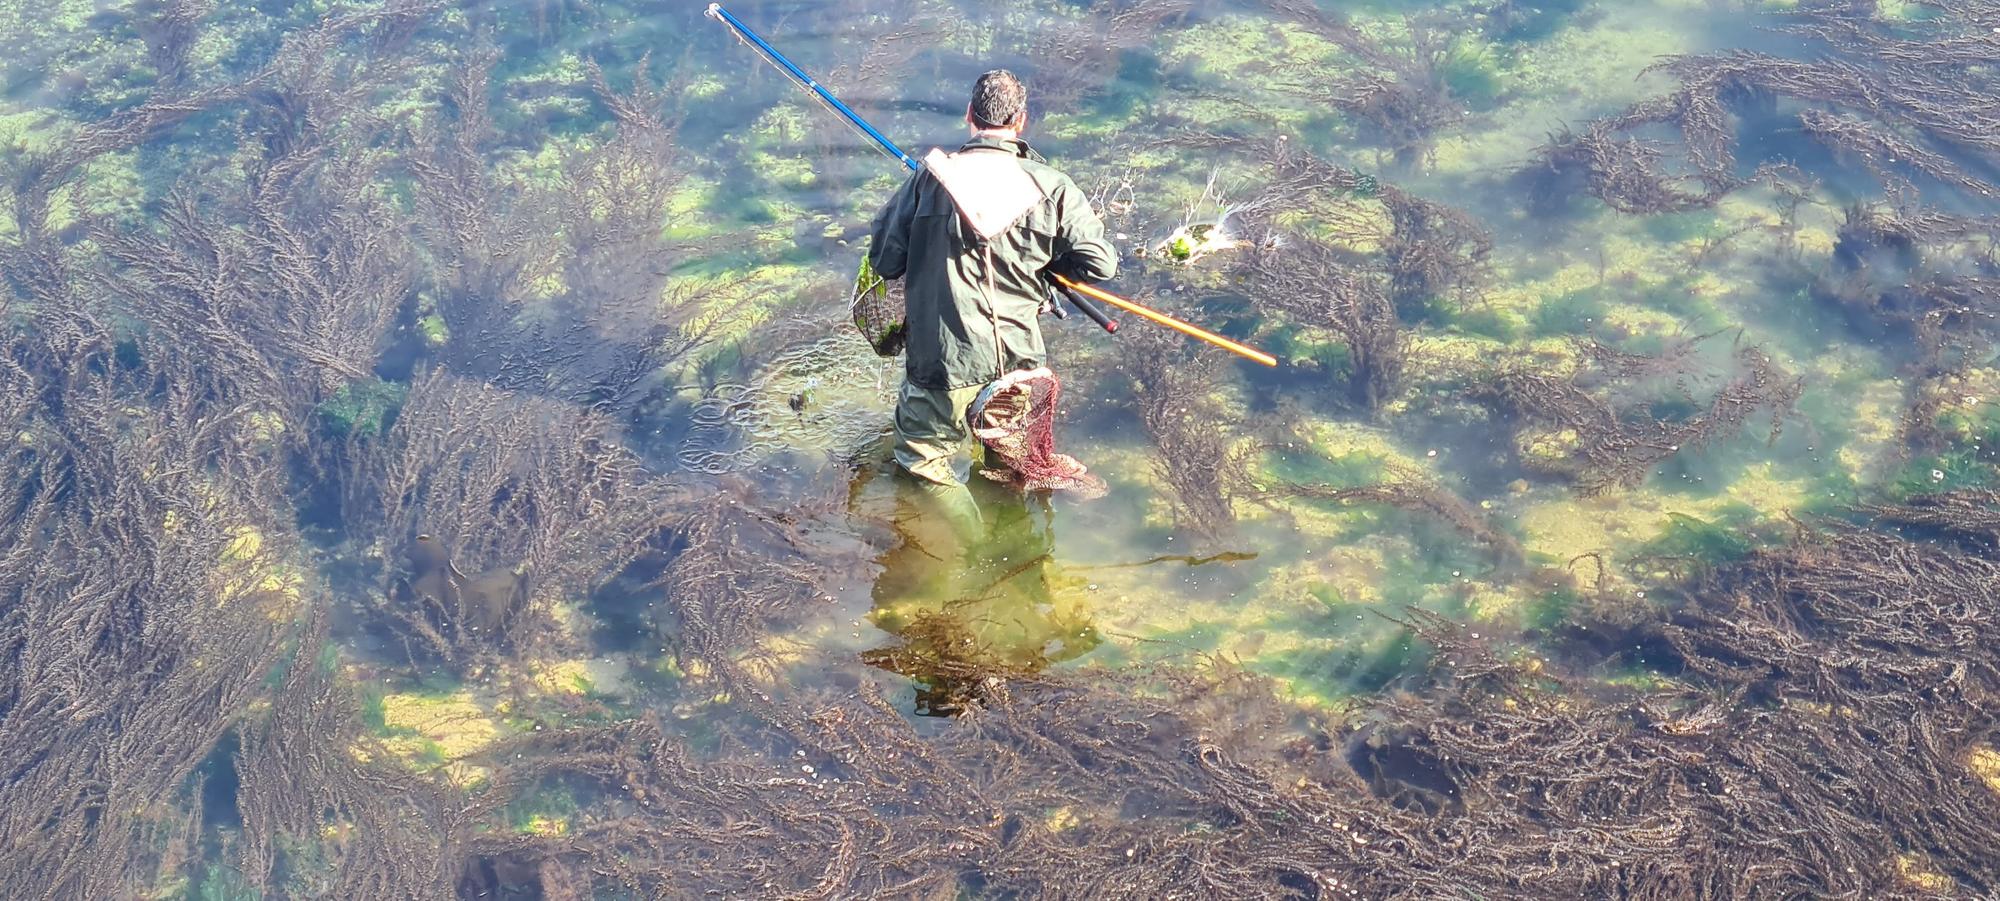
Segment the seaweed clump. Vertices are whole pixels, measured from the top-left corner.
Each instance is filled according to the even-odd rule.
[[[513,177],[489,159],[502,141],[488,100],[498,49],[473,50],[453,68],[446,96],[454,115],[432,121],[411,137],[416,148],[402,158],[413,180],[418,231],[437,260],[424,283],[419,315],[440,359],[454,373],[632,417],[661,396],[665,369],[709,342],[729,297],[721,285],[698,286],[672,277],[672,269],[700,251],[701,241],[669,237],[670,205],[684,178],[665,92],[640,77],[630,92],[614,92],[597,65],[585,66],[593,92],[615,123],[605,140],[560,155],[557,172],[540,180]]]
[[[1815,277],[1810,292],[1814,300],[1837,308],[1860,328],[1885,331],[1916,348],[1915,363],[1931,374],[1978,362],[2000,332],[2000,229],[2000,223],[1919,210],[1901,210],[1858,204],[1849,206],[1836,234],[1831,270]]]
[[[1132,332],[1119,349],[1120,370],[1130,379],[1139,419],[1156,446],[1155,473],[1169,490],[1176,524],[1210,540],[1227,535],[1235,523],[1235,503],[1252,489],[1245,450],[1230,438],[1231,430],[1217,426],[1235,419],[1215,395],[1222,361],[1218,354],[1201,352],[1189,347],[1187,342],[1164,330]]]
[[[1789,125],[1900,189],[1915,187],[1914,175],[1988,200],[1995,195],[1989,175],[2000,152],[2000,111],[1995,110],[1996,82],[1989,62],[2000,55],[2000,34],[1991,30],[2000,10],[1991,0],[1921,4],[1936,13],[1914,22],[1890,22],[1875,2],[1800,4],[1789,29],[1827,51],[1818,59],[1798,60],[1745,51],[1669,58],[1652,69],[1679,79],[1682,86],[1669,96],[1643,101],[1623,113],[1554,137],[1526,172],[1542,196],[1561,197],[1581,186],[1616,210],[1633,213],[1657,213],[1708,207],[1747,181],[1775,174],[1775,167],[1762,167],[1746,177],[1736,172],[1736,112],[1773,131]],[[1655,143],[1646,135],[1664,130],[1676,133],[1673,145]]]
[[[1410,166],[1426,158],[1435,134],[1464,120],[1470,103],[1491,103],[1499,90],[1483,59],[1468,44],[1466,21],[1460,17],[1407,17],[1408,46],[1386,46],[1340,15],[1298,0],[1270,0],[1266,5],[1278,20],[1293,23],[1342,51],[1358,65],[1332,75],[1319,66],[1297,74],[1289,89],[1310,101],[1345,114],[1364,127],[1372,140],[1389,150],[1398,165]]]
[[[1348,505],[1386,507],[1426,516],[1444,524],[1480,543],[1503,562],[1518,562],[1524,559],[1523,550],[1514,538],[1496,528],[1479,512],[1462,498],[1416,473],[1390,471],[1384,480],[1374,484],[1346,487],[1309,483],[1290,483],[1272,490],[1272,496],[1306,498]]]
[[[1348,401],[1362,410],[1377,410],[1400,387],[1407,340],[1382,281],[1334,248],[1321,242],[1293,241],[1282,254],[1260,259],[1253,294],[1260,306],[1313,329],[1325,330],[1340,340],[1347,349]]]
[[[0,545],[0,650],[11,663],[0,674],[0,760],[10,775],[0,793],[7,834],[20,838],[0,850],[0,892],[12,897],[122,897],[144,894],[160,871],[171,873],[196,852],[201,839],[198,777],[190,795],[188,779],[260,696],[267,673],[287,660],[286,625],[302,604],[295,543],[278,516],[276,460],[253,447],[243,410],[230,417],[199,407],[185,394],[157,386],[188,374],[151,355],[136,360],[80,305],[46,303],[8,334],[0,362]]]
[[[1372,700],[1331,731],[1298,722],[1245,675],[1159,671],[1114,679],[990,674],[948,730],[920,740],[874,690],[770,689],[766,704],[798,713],[736,735],[757,752],[706,760],[649,721],[536,734],[496,750],[498,795],[519,795],[551,781],[590,787],[594,812],[561,834],[483,832],[469,838],[461,891],[566,875],[629,891],[661,891],[670,879],[746,894],[835,886],[870,894],[952,891],[1140,897],[1176,894],[1428,897],[1456,890],[1510,896],[1524,883],[1567,896],[1639,896],[1881,893],[1907,887],[1912,867],[1974,894],[2000,885],[1991,822],[2000,800],[1973,777],[1997,726],[1981,708],[2000,676],[1975,624],[1995,611],[1993,564],[1952,548],[1839,529],[1745,559],[1692,586],[1685,611],[1632,627],[1673,674],[1651,688],[1601,689],[1503,641],[1413,610],[1405,622],[1439,651],[1426,677]]]
[[[463,673],[496,652],[522,657],[549,646],[562,631],[553,617],[558,603],[579,601],[641,555],[664,523],[672,489],[648,475],[632,452],[620,446],[607,416],[550,400],[528,397],[434,373],[419,377],[389,432],[368,444],[349,480],[357,492],[345,504],[351,538],[372,549],[379,573],[378,614],[416,662],[437,661]]]
[[[336,668],[339,652],[324,611],[315,611],[298,625],[289,664],[267,676],[268,706],[242,723],[226,773],[234,778],[233,813],[242,825],[223,853],[214,855],[207,872],[231,872],[244,891],[272,897],[355,897],[444,896],[461,868],[465,836],[495,819],[497,799],[467,795],[435,776],[409,771],[367,728],[355,686]],[[226,818],[232,811],[220,808],[209,815]]]
[[[1617,116],[1593,122],[1580,133],[1565,129],[1538,150],[1532,162],[1522,170],[1521,190],[1543,210],[1583,189],[1620,213],[1655,214],[1707,208],[1750,180],[1736,173],[1733,140],[1721,91],[1725,82],[1717,75],[1693,82],[1668,98],[1645,101]],[[1641,135],[1660,130],[1672,131],[1676,144],[1667,146]]]
[[[1473,395],[1516,421],[1516,456],[1529,469],[1568,480],[1585,496],[1641,483],[1658,464],[1679,453],[1732,434],[1760,412],[1771,417],[1773,441],[1798,398],[1802,383],[1780,371],[1760,349],[1740,346],[1732,352],[1731,372],[1705,401],[1696,398],[1687,387],[1687,372],[1696,362],[1697,339],[1679,339],[1657,354],[1630,354],[1591,340],[1580,345],[1581,362],[1574,372],[1564,375],[1530,365],[1504,366]]]
[[[652,583],[664,600],[663,609],[651,618],[655,636],[686,672],[709,672],[719,683],[758,699],[795,648],[774,638],[797,625],[826,598],[824,579],[852,560],[806,542],[804,532],[816,518],[837,509],[834,497],[808,495],[780,504],[768,500],[743,476],[732,476],[713,486],[705,502],[679,503],[665,524],[666,551]]]
[[[1641,626],[1674,652],[1675,677],[1655,688],[1595,692],[1542,659],[1422,613],[1407,622],[1440,651],[1427,680],[1381,696],[1336,731],[1298,728],[1249,679],[1152,673],[1168,686],[1156,700],[1139,700],[1103,681],[988,676],[979,702],[936,739],[917,741],[869,691],[821,701],[773,696],[773,703],[807,703],[811,715],[788,720],[769,760],[702,761],[645,723],[536,736],[501,751],[544,763],[513,768],[498,784],[507,793],[552,776],[597,785],[609,812],[564,835],[488,834],[471,841],[474,886],[506,873],[590,873],[632,891],[659,886],[664,873],[740,891],[786,891],[827,883],[870,893],[964,890],[1033,894],[1072,888],[1103,897],[1257,893],[1420,897],[1465,890],[1508,896],[1524,883],[1566,895],[1754,897],[1771,890],[1809,894],[1886,892],[1907,884],[1911,861],[1974,894],[1995,886],[1993,817],[2000,799],[1972,779],[1974,762],[1996,729],[1977,701],[1996,686],[1991,653],[1967,625],[1994,611],[1992,565],[1952,549],[1839,530],[1750,558],[1696,587],[1692,606],[1669,622]],[[721,810],[759,827],[725,839]]]
[[[2000,547],[2000,492],[1981,489],[1968,489],[1948,493],[1919,495],[1900,504],[1871,506],[1867,510],[1880,523],[1921,533],[1941,535],[1974,547]]]
[[[1473,303],[1486,281],[1492,242],[1484,228],[1464,212],[1418,196],[1367,174],[1325,162],[1283,140],[1264,147],[1244,139],[1194,133],[1179,140],[1190,146],[1255,153],[1266,159],[1270,180],[1244,217],[1254,249],[1241,264],[1253,305],[1282,314],[1280,321],[1331,335],[1345,346],[1349,401],[1363,410],[1377,411],[1400,391],[1407,344],[1404,325]]]
[[[1974,779],[1974,762],[1997,728],[1978,700],[1994,687],[1991,654],[1966,626],[1994,604],[1988,563],[1957,551],[1837,528],[1730,566],[1690,590],[1689,607],[1669,622],[1641,626],[1620,644],[1655,648],[1655,664],[1669,668],[1660,687],[1596,697],[1555,672],[1542,658],[1507,652],[1449,623],[1417,616],[1421,634],[1440,647],[1438,682],[1422,693],[1398,695],[1378,706],[1385,720],[1365,733],[1363,763],[1388,776],[1387,787],[1441,811],[1434,829],[1490,828],[1522,815],[1548,855],[1515,874],[1580,895],[1756,897],[1770,891],[1814,895],[1908,891],[1913,861],[1946,885],[1978,895],[1995,885],[1995,838],[1984,824],[2000,810],[2000,797]]]
[[[1184,19],[1197,5],[1191,0],[1097,0],[1080,8],[1081,21],[1038,30],[1026,54],[1033,66],[1036,101],[1050,109],[1071,108],[1082,98],[1105,89],[1131,52],[1140,48],[1162,30]]]

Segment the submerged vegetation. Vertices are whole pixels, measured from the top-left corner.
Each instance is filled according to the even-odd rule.
[[[1128,261],[1121,292],[1282,355],[1270,373],[1133,322],[1108,346],[1057,333],[1068,447],[1111,483],[1102,502],[1012,504],[985,553],[957,556],[910,518],[881,466],[880,440],[898,375],[841,325],[856,238],[896,176],[690,10],[640,12],[608,0],[502,5],[413,0],[348,5],[26,1],[0,38],[12,61],[0,110],[0,648],[0,895],[10,898],[1247,897],[1983,897],[2000,893],[2000,644],[2000,365],[1998,2],[1739,3],[1695,34],[1684,2],[1227,3],[742,5],[800,39],[800,59],[892,133],[947,139],[972,73],[1009,64],[1037,91],[1037,132],[1099,204]],[[1227,239],[1173,251],[1201,225]]]

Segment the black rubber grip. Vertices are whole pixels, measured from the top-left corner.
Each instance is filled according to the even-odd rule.
[[[1070,303],[1110,334],[1116,334],[1118,327],[1118,323],[1110,318],[1103,310],[1087,299],[1065,286],[1058,286]]]

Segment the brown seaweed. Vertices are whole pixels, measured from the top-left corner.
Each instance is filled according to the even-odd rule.
[[[1196,7],[1192,0],[1096,0],[1085,8],[1081,24],[1038,32],[1026,55],[1033,63],[1032,90],[1035,104],[1048,109],[1074,108],[1078,102],[1109,83],[1121,64],[1121,53],[1141,46],[1160,30],[1182,21]]]
[[[1475,302],[1489,275],[1490,235],[1469,215],[1349,168],[1332,165],[1283,141],[1268,144],[1204,133],[1189,133],[1177,140],[1188,146],[1250,154],[1265,162],[1270,180],[1240,219],[1253,247],[1239,266],[1249,283],[1246,294],[1256,308],[1282,314],[1282,320],[1329,333],[1348,348],[1349,402],[1375,412],[1399,391],[1406,352],[1405,322],[1424,318],[1436,303],[1461,309]],[[1273,223],[1285,212],[1309,214],[1332,239],[1281,230]],[[1372,253],[1357,252],[1356,246],[1380,247]],[[1371,214],[1378,205],[1387,218]]]
[[[1427,157],[1434,134],[1467,116],[1465,98],[1456,97],[1445,76],[1445,63],[1466,23],[1454,17],[1408,17],[1409,46],[1389,46],[1368,36],[1344,17],[1314,4],[1287,0],[1270,0],[1265,4],[1279,20],[1295,23],[1344,51],[1362,64],[1353,71],[1329,72],[1322,67],[1291,74],[1282,87],[1311,101],[1341,112],[1366,127],[1368,138],[1389,150],[1399,165],[1410,166]]]
[[[1944,494],[1920,495],[1900,504],[1872,505],[1865,510],[1880,523],[1912,531],[1942,535],[1971,544],[1976,549],[2000,548],[2000,494],[1990,490],[1967,489]]]
[[[1210,540],[1228,535],[1235,523],[1235,501],[1249,490],[1250,480],[1244,454],[1229,438],[1230,430],[1217,426],[1232,419],[1212,392],[1222,361],[1220,355],[1190,347],[1190,342],[1162,329],[1124,335],[1119,351],[1120,370],[1131,383],[1132,398],[1142,425],[1155,444],[1154,471],[1170,493],[1176,524]]]
[[[1859,204],[1849,206],[1838,230],[1831,270],[1816,276],[1809,289],[1814,300],[1840,309],[1857,326],[1906,338],[1916,351],[1915,363],[1931,373],[1965,366],[1991,347],[2000,324],[2000,223],[1919,210],[1899,210]]]
[[[1640,102],[1624,113],[1554,137],[1527,172],[1558,197],[1563,186],[1581,184],[1607,204],[1623,212],[1654,213],[1709,207],[1730,191],[1773,170],[1740,177],[1735,170],[1733,110],[1749,109],[1791,116],[1805,134],[1856,161],[1894,187],[1908,186],[1908,171],[1983,197],[1992,197],[1991,168],[2000,155],[2000,115],[1988,62],[2000,53],[2000,37],[1990,29],[2000,9],[1989,1],[1926,4],[1938,13],[1912,28],[1893,27],[1876,16],[1876,3],[1802,4],[1789,29],[1827,49],[1821,59],[1797,60],[1744,51],[1670,58],[1653,68],[1681,80],[1681,87],[1669,96]],[[1647,135],[1664,128],[1675,132],[1673,141],[1662,144]]]
[[[1260,258],[1252,293],[1259,306],[1314,329],[1329,331],[1347,347],[1349,368],[1349,401],[1360,409],[1375,411],[1400,387],[1406,339],[1383,280],[1378,275],[1343,258],[1338,250],[1309,239],[1296,239],[1288,243],[1283,254]]]
[[[443,327],[439,354],[454,371],[498,385],[629,414],[661,390],[661,369],[707,343],[720,313],[699,301],[723,294],[672,284],[669,270],[694,251],[694,244],[666,238],[661,227],[682,174],[677,164],[673,121],[660,111],[666,95],[643,80],[624,95],[612,90],[594,65],[590,69],[596,94],[616,123],[615,135],[587,151],[578,151],[563,161],[561,183],[545,187],[502,184],[486,159],[498,136],[489,113],[488,86],[498,50],[472,51],[454,72],[450,90],[454,118],[413,137],[419,150],[404,159],[415,179],[420,232],[438,258],[430,302]]]
[[[162,90],[20,173],[0,375],[0,816],[0,893],[10,897],[153,897],[237,889],[270,897],[723,896],[1010,897],[1863,897],[2000,892],[2000,794],[1989,789],[2000,665],[1989,627],[2000,610],[1991,492],[1944,494],[1861,511],[1904,535],[1827,522],[1672,588],[1672,600],[1585,625],[1617,640],[1552,661],[1508,638],[1410,610],[1403,625],[1436,651],[1431,668],[1338,711],[1306,711],[1271,696],[1271,683],[1214,661],[1140,671],[1032,670],[950,655],[954,720],[913,726],[894,697],[908,685],[795,639],[825,610],[828,576],[852,563],[813,538],[835,499],[767,490],[769,472],[669,484],[643,466],[618,426],[651,392],[654,371],[706,337],[694,312],[659,293],[678,245],[657,235],[661,198],[677,184],[662,96],[596,88],[619,127],[612,149],[567,160],[569,198],[492,184],[481,65],[462,67],[448,123],[410,136],[419,201],[405,219],[369,186],[392,168],[359,149],[400,134],[356,113],[358,85],[391,83],[416,20],[409,7],[334,19],[246,81],[210,86],[186,47],[201,4],[169,3],[156,22]],[[549,614],[619,578],[642,585],[640,626],[678,665],[680,706],[599,707],[595,722],[552,722],[518,695],[519,731],[467,760],[484,778],[464,786],[409,767],[368,730],[355,689],[369,629],[410,638],[409,661],[510,673],[522,657],[567,649]],[[1641,479],[1670,454],[1787,408],[1797,384],[1755,349],[1738,349],[1715,390],[1697,390],[1690,339],[1649,354],[1585,343],[1575,375],[1505,367],[1483,397],[1523,426],[1577,433],[1547,469],[1591,492]],[[1285,493],[1417,511],[1505,552],[1512,544],[1446,489],[1402,472],[1372,487],[1254,486],[1214,386],[1223,358],[1163,332],[1132,331],[1119,355],[1181,527],[1225,534],[1240,503]],[[1395,392],[1396,306],[1477,292],[1482,254],[1478,226],[1332,166],[1271,169],[1322,192],[1380,191],[1391,223],[1340,222],[1389,240],[1380,258],[1321,244],[1300,252],[1334,286],[1265,283],[1259,304],[1373,354],[1354,396],[1371,405]],[[189,175],[150,232],[105,218],[60,235],[45,212],[83,163],[199,115],[225,114],[251,137],[237,169]],[[1858,313],[1963,340],[1982,331],[1986,261],[1944,266],[1938,248],[1985,239],[1978,223],[1905,209],[1852,215],[1837,255],[1880,287],[1889,269],[1917,262],[1927,294],[1914,300],[1874,290]],[[308,412],[382,366],[391,314],[439,314],[449,328],[380,430],[329,437]],[[1870,125],[1850,108],[1812,133],[1868,153],[1894,152],[1948,182],[1946,146],[1984,153],[1991,136],[1921,109]],[[1636,206],[1697,205],[1725,178],[1702,126],[1687,170],[1605,135],[1609,193]],[[1904,65],[1914,91],[1968,100],[1949,80],[1990,43],[1976,34],[1921,48],[1837,17],[1832,4],[1806,7],[1825,41]],[[339,479],[348,543],[301,539],[289,495],[323,473]],[[509,811],[541,791],[562,791],[576,808],[558,829],[520,829]],[[312,40],[364,40],[382,68],[315,70]],[[676,332],[625,329],[630,290],[660,302]],[[1766,74],[1828,104],[1829,75],[1781,68]],[[585,334],[611,337],[603,358],[553,346]],[[1985,1],[1937,8],[1949,24],[1996,12]],[[1651,678],[1611,685],[1597,675],[1644,665]],[[1914,121],[1933,157],[1894,143]],[[1655,412],[1661,382],[1692,414]],[[1712,114],[1704,93],[1684,106],[1695,121]],[[786,679],[801,662],[826,679]]]
[[[200,807],[184,804],[187,779],[262,694],[265,676],[286,657],[285,623],[293,610],[310,602],[284,574],[298,555],[282,518],[275,461],[252,446],[245,410],[212,407],[170,387],[141,413],[130,400],[176,372],[116,361],[116,341],[83,310],[43,307],[35,315],[49,327],[9,337],[0,415],[10,437],[0,452],[0,531],[0,650],[10,662],[0,675],[0,764],[10,776],[1,792],[7,833],[21,838],[0,852],[0,891],[14,897],[112,897],[134,895],[158,873],[178,870],[197,852]]]
[[[607,582],[643,553],[665,522],[672,489],[648,475],[636,457],[620,446],[608,417],[542,398],[523,396],[435,373],[418,377],[392,428],[362,461],[353,482],[365,486],[363,495],[347,501],[350,535],[374,548],[380,573],[379,611],[419,661],[439,660],[462,672],[493,652],[527,656],[559,632],[552,622],[553,604],[578,598]]]
[[[1581,346],[1587,364],[1567,376],[1529,365],[1503,367],[1472,395],[1537,431],[1534,451],[1520,453],[1524,467],[1569,480],[1585,496],[1641,483],[1663,460],[1737,432],[1758,413],[1770,416],[1773,441],[1799,394],[1802,383],[1782,372],[1757,348],[1739,347],[1733,353],[1733,370],[1706,400],[1687,399],[1700,407],[1688,416],[1654,415],[1643,390],[1620,395],[1667,377],[1682,380],[1696,339],[1674,343],[1660,354],[1631,354],[1586,341]]]

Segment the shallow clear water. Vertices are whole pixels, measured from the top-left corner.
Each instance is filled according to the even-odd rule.
[[[1389,461],[1425,473],[1520,539],[1530,561],[1573,568],[1598,553],[1614,568],[1685,515],[1746,528],[1819,507],[1816,498],[1849,496],[1848,478],[1869,482],[1887,452],[1879,426],[1866,441],[1809,438],[1816,431],[1848,431],[1829,392],[1894,390],[1890,364],[1868,348],[1867,336],[1803,314],[1759,280],[1769,239],[1746,226],[1770,215],[1769,198],[1751,193],[1717,211],[1634,218],[1597,208],[1551,219],[1524,214],[1522,188],[1506,180],[1553,131],[1617,111],[1668,83],[1640,73],[1662,56],[1737,47],[1804,52],[1804,44],[1771,38],[1769,15],[1678,3],[1628,3],[1561,20],[1540,40],[1483,42],[1480,102],[1436,134],[1428,160],[1402,165],[1277,84],[1351,65],[1258,11],[1209,6],[1127,49],[1108,83],[1061,107],[1038,106],[1029,139],[1087,188],[1113,185],[1106,223],[1126,250],[1142,248],[1181,220],[1213,174],[1225,195],[1256,195],[1255,159],[1146,148],[1178,127],[1160,122],[1229,101],[1253,105],[1309,150],[1475,214],[1494,233],[1494,275],[1479,306],[1528,320],[1525,341],[1596,335],[1622,340],[1728,331],[1709,343],[1767,346],[1790,372],[1811,366],[1831,346],[1855,348],[1840,364],[1841,386],[1810,379],[1801,406],[1807,421],[1776,443],[1755,429],[1674,458],[1641,488],[1579,502],[1566,488],[1507,467],[1504,434],[1415,409],[1374,417],[1314,400],[1332,387],[1290,367],[1272,374],[1231,362],[1214,388],[1247,428],[1279,398],[1301,399],[1315,411],[1313,446],[1300,449],[1306,479],[1326,477],[1315,457],[1336,459],[1335,477]],[[1288,518],[1245,504],[1235,533],[1214,539],[1174,527],[1143,431],[1122,411],[1115,370],[1068,395],[1063,446],[1112,480],[1112,496],[1089,503],[1054,498],[1048,580],[1065,613],[1103,637],[1066,664],[1120,666],[1136,660],[1222,654],[1277,678],[1303,698],[1323,701],[1379,686],[1420,659],[1388,618],[1410,603],[1502,628],[1518,627],[1544,599],[1462,535],[1414,516],[1312,503],[1282,504]],[[810,147],[775,142],[770,155],[802,169],[834,156],[845,168],[776,194],[780,202],[823,212],[830,229],[852,237],[896,176],[897,163],[796,93],[745,46],[702,46],[702,65],[737,61],[758,97],[810,116]],[[1025,61],[948,49],[918,52],[900,77],[841,94],[910,153],[958,139],[957,94],[977,70]],[[1416,328],[1408,408],[1457,391],[1453,378],[1433,371],[1502,346],[1451,325]],[[813,73],[837,70],[846,37],[801,24],[827,8],[788,8],[783,15],[748,7],[736,11]],[[837,646],[880,642],[865,625],[881,621],[878,588],[857,584],[819,631]],[[961,10],[1009,46],[1079,27],[1068,17]],[[1079,320],[1046,325],[1060,366],[1105,356],[1116,342]],[[830,405],[816,419],[867,417],[888,403],[895,373],[860,385],[862,403]],[[1366,31],[1394,36],[1406,17],[1439,11],[1419,4],[1351,9]],[[770,114],[736,96],[699,107],[695,121]],[[805,269],[846,272],[856,251],[839,245],[795,261]],[[964,587],[885,571],[883,579],[927,584],[929,606],[943,610]],[[1016,656],[1043,636],[1021,637],[1018,612],[990,638]],[[823,427],[790,429],[797,444],[826,449]],[[1712,260],[1690,261],[1708,235],[1728,236]],[[888,555],[884,570],[928,565],[922,554]],[[799,380],[777,366],[769,407]],[[1227,251],[1192,268],[1227,270]],[[884,505],[885,486],[872,484],[863,494]],[[1727,355],[1710,348],[1710,363],[1725,370]]]
[[[1266,678],[1288,716],[1320,724],[1415,683],[1431,653],[1408,622],[1428,610],[1533,659],[1574,663],[1592,690],[1682,686],[1647,646],[1579,649],[1580,612],[1611,621],[1664,617],[1687,597],[1687,574],[1792,539],[1801,521],[1930,490],[1992,483],[1992,353],[1981,346],[1947,385],[1911,340],[1815,294],[1839,277],[1846,210],[1890,198],[1868,168],[1801,133],[1793,101],[1732,108],[1735,185],[1712,204],[1652,215],[1621,214],[1580,187],[1531,178],[1541,147],[1677,86],[1653,65],[1671,56],[1743,49],[1811,61],[1824,46],[1780,29],[1794,3],[1685,0],[1303,4],[741,2],[728,7],[912,154],[962,140],[964,94],[979,71],[1005,65],[1031,86],[1030,141],[1093,196],[1127,262],[1116,289],[1279,355],[1271,370],[1201,347],[1159,373],[1130,348],[1150,326],[1131,317],[1110,337],[1079,317],[1044,324],[1065,392],[1058,444],[1110,483],[1106,498],[1017,497],[972,478],[991,532],[965,547],[888,472],[881,451],[901,367],[873,356],[841,317],[869,219],[905,173],[690,3],[645,6],[555,0],[439,9],[396,41],[340,43],[313,67],[403,65],[323,122],[264,84],[90,158],[52,201],[45,230],[15,211],[0,220],[17,301],[0,314],[30,322],[33,233],[90,262],[111,232],[167,236],[177,198],[215,220],[218,260],[269,225],[230,200],[295,142],[339,132],[325,159],[365,160],[363,187],[343,196],[400,224],[386,242],[410,249],[378,338],[293,405],[212,387],[188,408],[264,430],[243,452],[277,459],[262,528],[288,551],[253,582],[287,589],[285,642],[327,629],[326,669],[360,709],[347,757],[393,760],[458,792],[512,791],[502,833],[550,839],[618,817],[637,776],[495,778],[507,764],[480,756],[565,730],[657,723],[697,761],[826,788],[838,744],[801,737],[844,724],[837,704],[880,690],[908,735],[949,743],[983,688],[1039,672],[1110,678],[1170,665]],[[188,91],[229,83],[307,32],[324,11],[275,3],[189,7],[198,37],[181,46],[149,6],[22,0],[1,29],[0,164],[24,195],[69,140],[137,105],[179,65]],[[1400,322],[1402,370],[1371,410],[1347,384],[1356,354],[1337,328],[1281,308],[1258,270],[1311,265],[1314,246],[1384,284],[1399,252],[1385,190],[1456,212],[1491,239],[1468,281],[1375,311]],[[1627,422],[1699,420],[1715,396],[1768,371],[1798,393],[1599,487],[1562,466],[1589,422],[1510,413],[1492,398],[1503,375],[1552,374]],[[272,706],[251,691],[177,777],[202,837],[189,859],[229,860],[255,819],[233,812],[235,744]],[[1148,249],[1221,208],[1254,240],[1180,265]],[[1163,444],[1223,459],[1223,523],[1205,522],[1177,492],[1183,465]],[[476,98],[452,93],[459,62],[489,44],[488,136],[453,143]],[[138,307],[105,301],[119,353],[134,358],[180,334]],[[1435,98],[1371,119],[1336,104],[1386,74]],[[1354,189],[1283,188],[1280,146],[1359,176]],[[455,882],[542,898],[555,877],[506,872],[482,845],[484,871]],[[1929,417],[1963,425],[1942,446],[1914,447],[1908,412],[1923,391],[1945,394]],[[620,157],[618,114],[661,117],[672,144]],[[248,897],[217,866],[191,865],[169,897]],[[1917,178],[1930,208],[1991,215],[1991,195]],[[246,244],[244,271],[291,251],[332,268],[353,246]],[[123,298],[145,254],[126,253],[76,292]],[[657,493],[658,522],[593,492],[611,484]],[[338,344],[313,309],[296,328],[304,357]],[[556,436],[496,465],[482,447],[544,430]],[[428,421],[416,413],[439,371],[459,393]],[[283,195],[335,196],[340,172],[316,170]],[[465,214],[425,190],[440,171],[461,177]],[[225,563],[257,532],[220,514]],[[1795,196],[1752,174],[1778,162],[1798,167]],[[474,407],[520,418],[481,431],[450,416]],[[204,294],[175,315],[227,319],[232,308]],[[1879,4],[1895,28],[1931,15],[1920,4]],[[1177,815],[1130,799],[1103,820]],[[1309,25],[1311,9],[1346,18],[1341,40]],[[1176,372],[1179,410],[1147,410]],[[192,356],[246,365],[222,340]],[[714,553],[715,582],[676,570]],[[1588,343],[1631,367],[1593,371]],[[267,688],[277,697],[291,662],[273,657]],[[1031,810],[1061,834],[1067,807]],[[295,891],[308,854],[284,849]],[[951,892],[982,895],[964,864]],[[1623,355],[1680,355],[1651,370]],[[448,509],[444,482],[471,498]]]

